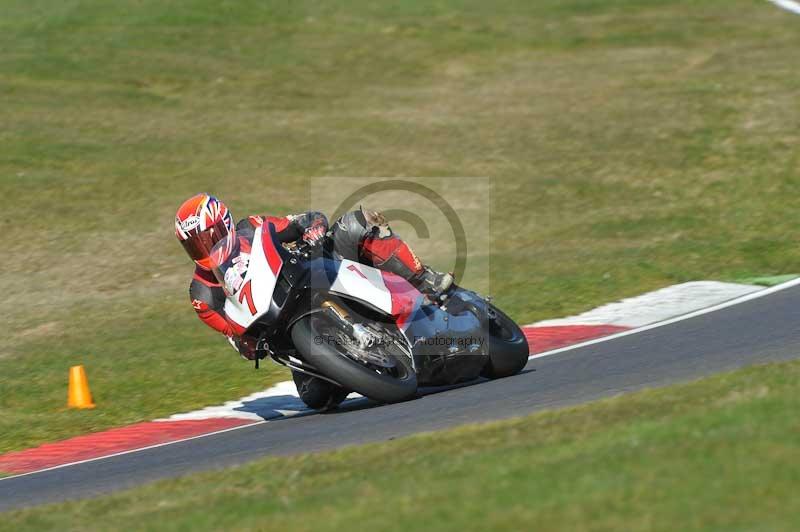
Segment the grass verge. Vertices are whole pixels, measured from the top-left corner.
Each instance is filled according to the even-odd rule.
[[[501,307],[522,322],[570,314],[680,281],[790,273],[798,264],[794,199],[800,195],[797,87],[800,82],[800,38],[796,18],[765,2],[746,0],[511,0],[499,6],[480,0],[321,3],[315,0],[276,1],[4,0],[0,24],[0,190],[5,259],[0,275],[5,303],[0,325],[0,452],[225,401],[262,388],[286,374],[250,371],[222,340],[195,319],[186,294],[191,267],[172,234],[173,211],[185,197],[204,189],[218,193],[239,217],[256,212],[284,213],[310,208],[309,178],[323,176],[485,176],[495,181],[490,203],[491,244],[479,261],[491,255],[491,290]],[[65,412],[67,368],[84,363],[99,407],[91,412]],[[433,247],[401,228],[427,261]]]
[[[161,482],[102,498],[5,513],[2,526],[15,530],[53,529],[288,530],[342,530],[355,524],[366,530],[530,530],[796,530],[800,525],[800,501],[795,494],[800,481],[800,426],[796,415],[800,406],[800,361],[749,368],[682,385],[636,393],[562,410],[546,412],[518,419],[422,435],[326,453],[267,459],[245,466]]]
[[[790,281],[797,278],[798,274],[785,274],[787,275],[773,276],[751,277],[737,280],[737,282],[748,284],[752,284],[770,287]]]

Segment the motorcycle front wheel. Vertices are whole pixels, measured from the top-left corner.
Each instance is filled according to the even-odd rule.
[[[380,355],[391,364],[387,367],[359,360],[352,355],[352,347],[357,342],[345,332],[340,325],[324,313],[315,313],[301,319],[292,326],[291,335],[295,347],[299,353],[324,375],[339,383],[345,388],[355,391],[373,400],[384,403],[394,403],[404,401],[414,397],[417,391],[417,378],[410,359],[402,350],[392,343],[376,346],[370,349],[380,350]]]

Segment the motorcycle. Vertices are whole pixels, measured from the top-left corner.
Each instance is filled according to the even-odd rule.
[[[320,250],[320,246],[287,247],[277,239],[274,225],[267,223],[249,232],[238,231],[218,242],[212,251],[212,270],[226,292],[225,313],[237,334],[258,340],[257,360],[268,357],[292,370],[301,398],[313,409],[334,408],[351,390],[381,403],[395,403],[415,397],[420,386],[450,385],[483,377],[493,379],[510,376],[522,371],[528,360],[529,350],[525,335],[515,322],[483,296],[455,285],[438,297],[427,296],[397,275],[349,260],[338,260]]]

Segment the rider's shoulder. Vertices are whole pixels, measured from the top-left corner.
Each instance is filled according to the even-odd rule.
[[[196,266],[192,278],[192,283],[199,283],[206,286],[211,287],[215,287],[220,286],[216,278],[211,271]]]
[[[237,230],[246,229],[244,228],[251,229],[256,228],[261,226],[264,222],[267,217],[253,215],[243,219],[238,222],[236,226]]]
[[[282,217],[277,216],[257,215],[252,215],[237,222],[237,230],[258,228],[266,223],[270,223],[274,225],[277,231],[281,231],[297,217],[294,215],[290,215]]]
[[[206,305],[211,309],[219,313],[224,306],[225,296],[223,289],[217,282],[210,282],[203,276],[195,275],[190,283],[189,292],[190,298],[194,307],[198,311],[204,310],[201,303]]]

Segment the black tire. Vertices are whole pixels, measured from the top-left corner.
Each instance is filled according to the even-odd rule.
[[[492,379],[507,377],[518,373],[527,365],[529,354],[529,345],[521,328],[507,315],[495,307],[491,306],[496,314],[496,318],[489,321],[489,348],[490,360],[480,375]]]
[[[337,407],[340,403],[346,399],[349,391],[325,380],[293,370],[292,373],[293,379],[301,399],[309,408],[322,411],[328,411]]]
[[[401,353],[384,353],[395,361],[394,374],[381,373],[345,355],[335,342],[319,342],[318,338],[328,338],[330,329],[337,327],[331,323],[332,318],[320,313],[315,313],[301,319],[292,326],[291,335],[296,349],[322,374],[331,378],[345,387],[376,401],[387,403],[401,402],[414,397],[417,391],[417,379],[409,358]]]

